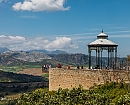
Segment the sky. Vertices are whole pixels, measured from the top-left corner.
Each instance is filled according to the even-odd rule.
[[[100,34],[103,28],[104,33],[108,35],[109,40],[113,41],[114,43],[118,44],[118,57],[125,57],[130,54],[130,0],[0,0],[0,47],[6,47],[11,50],[16,51],[25,51],[35,49],[40,50],[45,49],[49,51],[59,50],[63,50],[69,53],[79,53],[88,54],[88,44],[96,39],[98,34]]]

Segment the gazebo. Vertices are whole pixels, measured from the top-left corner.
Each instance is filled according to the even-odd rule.
[[[101,69],[102,69],[102,65],[103,67],[102,62],[103,64],[102,59],[102,54],[103,50],[107,50],[108,56],[107,60],[107,64],[106,66],[110,68],[114,68],[112,69],[116,68],[117,58],[117,49],[118,45],[115,43],[109,40],[108,39],[108,35],[106,35],[103,31],[103,29],[101,33],[97,35],[97,39],[94,41],[88,44],[89,61],[89,70],[92,65],[91,64],[91,54],[92,50],[95,50],[96,52],[96,68]]]

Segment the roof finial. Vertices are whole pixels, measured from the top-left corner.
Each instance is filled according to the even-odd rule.
[[[102,28],[102,32],[103,34],[103,30]]]

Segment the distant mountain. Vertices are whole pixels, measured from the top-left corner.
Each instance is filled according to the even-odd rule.
[[[0,53],[0,64],[1,66],[14,65],[20,65],[24,63],[24,61],[14,58],[13,55],[15,53],[9,53],[8,51],[4,51],[6,52]]]
[[[41,52],[32,52],[18,51],[6,51],[2,53],[0,53],[0,65],[17,65],[24,64],[26,62],[40,62],[44,60],[45,59],[51,59],[51,57]]]
[[[6,51],[9,51],[9,49],[5,47],[0,47],[0,53],[2,53]]]
[[[67,52],[59,50],[52,51],[42,50],[30,50],[27,52],[43,52],[43,53],[48,55],[49,53],[49,55],[52,54],[56,55],[59,54],[67,54]]]
[[[71,54],[67,53],[64,51],[57,50],[55,51],[50,52],[45,50],[32,50],[30,51],[6,51],[2,53],[0,53],[0,64],[1,66],[8,65],[22,65],[32,63],[36,63],[34,64],[40,63],[44,64],[48,63],[52,65],[57,65],[57,62],[64,63],[62,64],[79,65],[88,65],[88,55],[82,54],[83,53]],[[94,56],[92,56],[91,59],[92,62],[91,63],[92,65],[96,65],[96,57]],[[106,57],[103,57],[102,60],[104,68],[107,64],[107,60],[108,61]],[[126,62],[126,58],[121,58],[117,60],[119,61],[117,62]]]
[[[56,51],[51,51],[50,54],[56,54],[54,55],[61,54],[67,54],[67,52],[59,50],[54,50]]]
[[[51,59],[51,57],[46,54],[45,54],[41,52],[17,52],[19,53],[14,53],[13,56],[14,58],[25,61],[32,62],[36,62],[41,61],[45,59]]]
[[[60,54],[56,55],[51,59],[54,59],[56,61],[63,62],[67,64],[76,65],[80,64],[81,65],[85,64],[86,66],[88,63],[88,55],[83,54],[79,53],[75,54]]]

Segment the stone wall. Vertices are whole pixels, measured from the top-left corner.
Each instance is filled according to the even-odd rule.
[[[84,89],[88,89],[95,84],[99,84],[98,85],[106,83],[108,81],[112,81],[119,82],[123,80],[124,81],[128,83],[129,81],[130,83],[130,71],[122,70],[94,70],[78,69],[80,70],[76,69],[70,69],[70,70],[62,68],[57,68],[53,69],[53,68],[49,70],[49,91],[56,90],[61,87],[62,89],[69,88],[67,89],[72,89],[74,87],[79,87],[79,85],[82,85]]]

